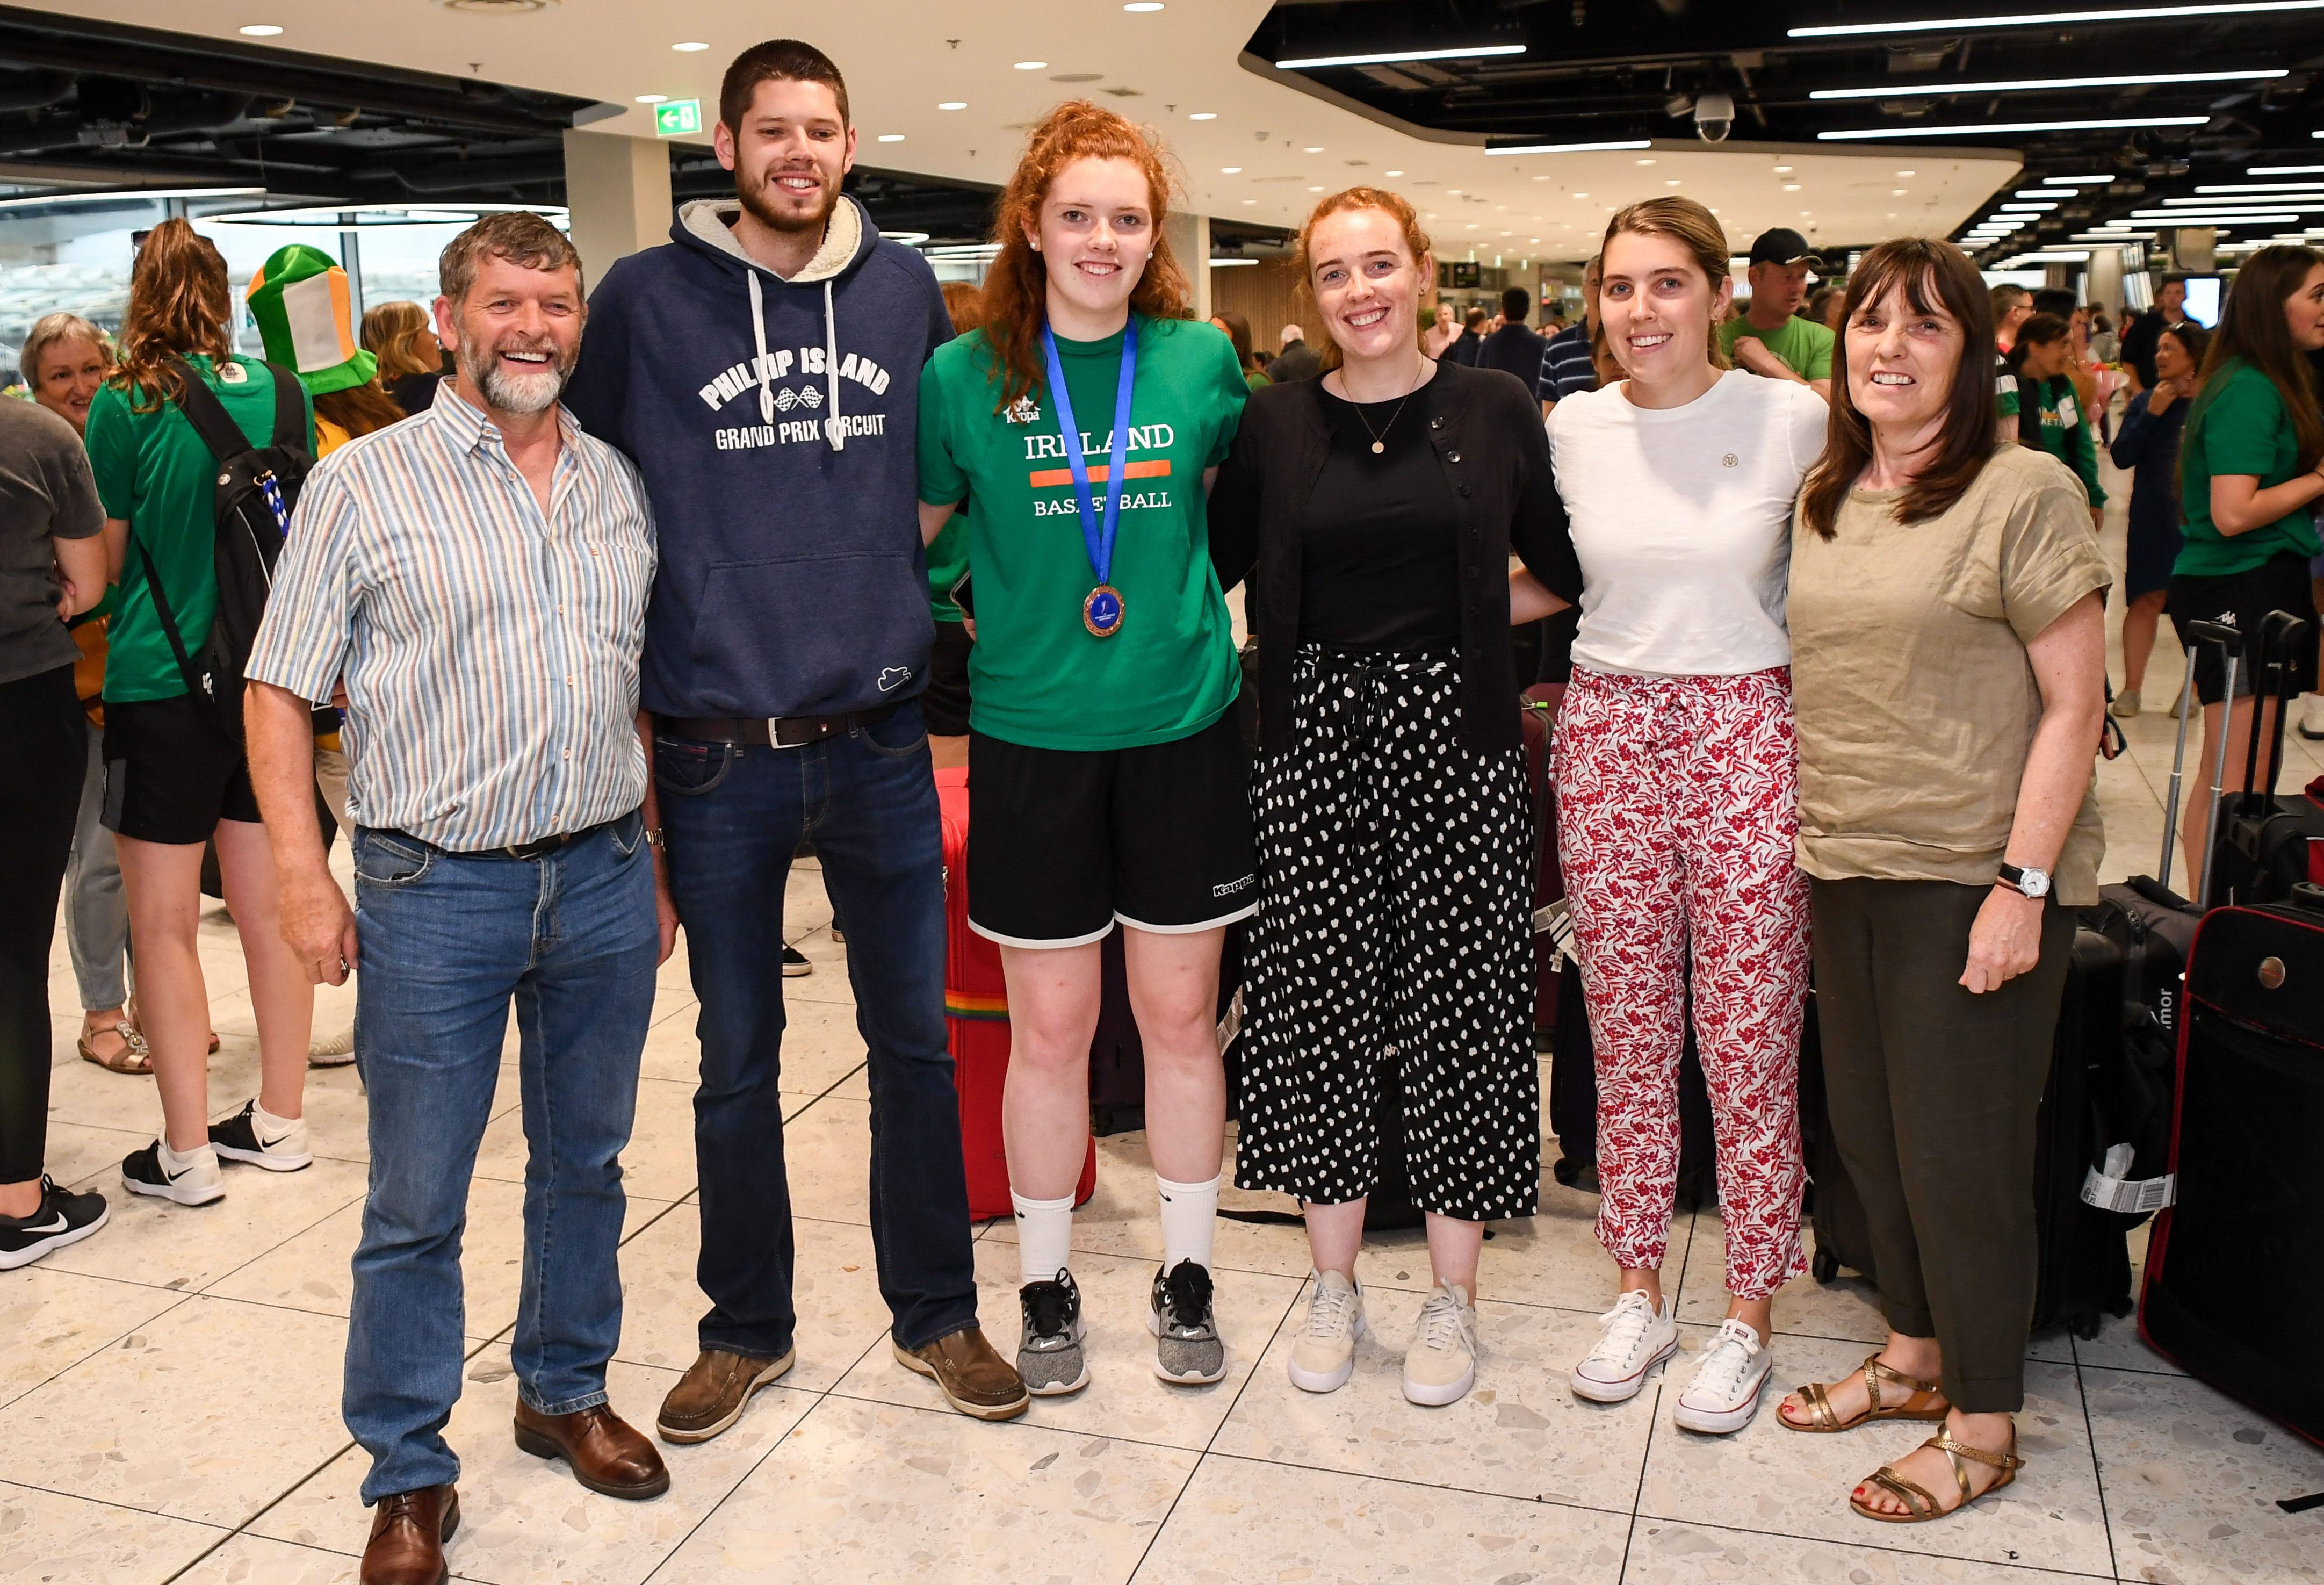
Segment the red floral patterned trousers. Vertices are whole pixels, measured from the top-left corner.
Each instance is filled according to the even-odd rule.
[[[1714,1118],[1728,1290],[1737,1298],[1763,1298],[1806,1269],[1799,1235],[1803,1170],[1797,1105],[1798,1047],[1810,965],[1808,882],[1796,866],[1796,751],[1787,668],[1724,677],[1637,677],[1576,669],[1559,715],[1555,751],[1560,854],[1577,940],[1596,1058],[1600,1242],[1624,1269],[1660,1268],[1666,1255],[1680,1148],[1677,1083],[1691,981],[1697,1037]]]

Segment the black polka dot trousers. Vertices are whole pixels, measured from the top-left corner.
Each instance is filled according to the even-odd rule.
[[[1459,662],[1452,651],[1351,656],[1305,646],[1295,667],[1293,746],[1259,760],[1253,794],[1260,855],[1259,908],[1251,924],[1246,962],[1245,1027],[1249,1047],[1237,1162],[1238,1186],[1339,1204],[1367,1196],[1380,1180],[1379,1111],[1390,1074],[1397,1079],[1413,1200],[1423,1210],[1470,1221],[1533,1215],[1540,1168],[1538,1068],[1533,1047],[1535,815],[1521,749],[1477,753],[1461,742]]]

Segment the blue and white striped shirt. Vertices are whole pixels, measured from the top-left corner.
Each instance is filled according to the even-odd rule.
[[[308,476],[245,675],[320,703],[345,677],[351,812],[364,827],[400,829],[451,851],[475,851],[538,840],[621,816],[641,804],[649,774],[635,727],[644,615],[656,563],[654,524],[633,465],[558,410],[561,440],[546,519],[494,425],[447,382],[423,414],[344,444]]]

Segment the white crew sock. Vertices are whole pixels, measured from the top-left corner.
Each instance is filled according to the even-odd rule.
[[[1020,1257],[1020,1285],[1056,1280],[1058,1272],[1069,1266],[1073,1203],[1072,1195],[1052,1200],[1033,1200],[1011,1192]]]
[[[206,1141],[193,1151],[181,1154],[172,1149],[164,1134],[159,1138],[158,1163],[168,1176],[174,1178],[205,1163],[214,1169],[217,1166],[217,1157],[211,1146]]]
[[[1191,1259],[1206,1269],[1211,1267],[1221,1180],[1218,1175],[1204,1183],[1177,1183],[1156,1175],[1160,1205],[1160,1219],[1164,1245],[1163,1268],[1166,1273],[1176,1268],[1182,1260]]]
[[[261,1102],[254,1102],[253,1119],[261,1144],[279,1144],[295,1134],[303,1142],[303,1119],[284,1119],[269,1112]]]

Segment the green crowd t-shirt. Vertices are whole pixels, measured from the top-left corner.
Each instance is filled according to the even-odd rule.
[[[2176,574],[2198,576],[2228,576],[2255,568],[2286,551],[2310,558],[2319,555],[2319,540],[2310,507],[2298,508],[2273,521],[2231,537],[2220,533],[2211,517],[2211,479],[2219,475],[2253,475],[2262,490],[2291,481],[2298,472],[2297,440],[2291,417],[2273,382],[2255,366],[2238,360],[2229,362],[2196,396],[2184,428],[2181,446],[2184,545],[2172,568]]]
[[[949,593],[968,567],[965,514],[955,514],[927,546],[926,555],[928,575],[932,619],[939,622],[961,623],[964,614]]]
[[[1094,751],[1176,741],[1204,729],[1234,702],[1240,677],[1227,611],[1209,558],[1203,473],[1224,461],[1249,392],[1227,336],[1204,322],[1140,318],[1126,475],[1109,581],[1122,595],[1124,620],[1112,638],[1093,637],[1083,621],[1083,603],[1096,583],[1082,531],[1076,490],[1047,382],[1001,413],[996,355],[981,330],[938,348],[921,377],[918,450],[920,498],[939,503],[967,498],[967,563],[973,570],[978,640],[969,654],[973,730],[1028,747]],[[1119,334],[1098,342],[1056,341],[1088,463],[1095,510],[1102,519],[1122,339]]]
[[[1829,379],[1835,339],[1833,332],[1822,325],[1794,316],[1775,331],[1765,331],[1754,326],[1745,315],[1719,327],[1720,346],[1732,362],[1737,343],[1747,337],[1762,341],[1785,366],[1804,380]]]
[[[152,557],[187,652],[198,659],[216,613],[215,496],[216,458],[177,404],[170,401],[152,412],[134,412],[130,392],[108,383],[92,399],[85,438],[106,517],[128,521],[131,534],[119,577],[117,608],[110,624],[104,696],[109,704],[182,696],[188,686],[154,610],[141,548]],[[239,377],[223,376],[206,355],[188,358],[254,447],[270,443],[274,413],[272,378],[263,360],[235,356],[225,366],[240,370]],[[309,415],[305,444],[311,456],[314,445],[311,401],[300,392]]]

